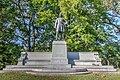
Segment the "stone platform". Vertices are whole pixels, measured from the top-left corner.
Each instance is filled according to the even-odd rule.
[[[26,56],[26,52],[22,52],[21,55],[21,56],[18,61],[18,64],[16,65],[7,65],[6,68],[3,69],[3,71],[25,71],[29,72],[44,73],[69,73],[88,72],[86,71],[91,72],[116,72],[116,68],[115,70],[113,66],[103,66],[101,63],[101,58],[100,60],[99,56],[97,52],[67,52],[67,54],[62,54],[61,53],[62,57],[58,57],[60,56],[59,54],[57,55],[54,53],[52,56],[52,52],[27,52],[27,54]],[[25,61],[24,63],[23,65],[23,61]]]
[[[23,52],[22,51],[21,56],[18,61],[18,64],[16,65],[7,65],[6,68],[2,69],[5,71],[28,71],[32,72],[47,73],[69,73],[82,72],[86,72],[87,70],[86,68],[82,68],[76,69],[71,67],[71,64],[68,64],[67,49],[66,42],[64,41],[53,41],[52,48],[52,52],[29,52],[25,53],[27,52]]]
[[[117,70],[115,69],[114,68],[111,64],[111,66],[107,66],[106,64],[106,66],[102,66],[101,62],[101,58],[100,60],[98,52],[80,52],[79,57],[81,58],[78,60],[74,60],[75,65],[73,65],[73,68],[77,68],[75,69],[80,68],[85,68],[88,70],[86,71],[93,72],[114,72]]]

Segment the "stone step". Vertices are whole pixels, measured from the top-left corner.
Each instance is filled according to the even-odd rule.
[[[53,69],[62,69],[66,68],[70,69],[71,68],[71,64],[51,64],[47,67]]]
[[[74,64],[73,68],[81,68],[94,69],[114,69],[114,67],[112,66],[92,66],[90,65],[86,66],[82,65],[76,66]]]
[[[58,65],[60,66],[56,68],[57,67],[54,68],[55,65],[50,66],[52,67],[44,66],[23,66],[11,65],[7,65],[6,68],[2,69],[4,70],[13,71],[30,71],[34,69],[38,69],[39,70],[43,69],[56,70],[71,70],[70,65],[60,65],[62,66]],[[84,72],[88,70],[85,68],[79,68],[74,70],[78,71],[77,72],[81,71]],[[73,67],[72,69],[74,69]],[[66,68],[66,66],[67,66],[67,67]]]
[[[75,65],[79,65],[77,66],[82,65],[102,65],[101,62],[75,62]]]
[[[30,62],[25,64],[27,66],[46,66],[50,64],[50,62]]]
[[[46,60],[42,60],[38,59],[40,60],[27,60],[27,62],[50,62],[50,60],[44,59]]]
[[[87,72],[88,73],[86,69],[85,68],[77,69],[73,69],[71,68],[72,69],[67,69],[67,68],[62,70],[60,69],[51,69],[47,68],[41,69],[31,69],[33,68],[29,69],[23,69],[25,68],[19,69],[20,68],[16,69],[15,68],[13,69],[5,69],[2,71],[26,71],[30,72],[43,73],[70,73],[83,72]]]
[[[62,73],[57,72],[49,73],[51,72],[47,73],[37,72],[33,71],[35,72],[31,71],[33,72],[25,72],[29,74],[34,74],[35,76],[35,74],[44,76],[48,75],[46,76],[51,75],[55,75],[53,76],[58,75],[56,76],[61,75],[75,75],[86,74],[90,74],[92,72],[74,72]]]
[[[52,59],[50,63],[53,64],[68,64],[68,60],[61,60],[63,59],[59,60],[59,59],[54,60]]]
[[[116,72],[116,69],[86,69],[90,72]]]
[[[27,69],[19,68],[15,69],[17,68],[9,69],[5,68],[5,69],[2,70],[5,71],[32,71],[32,69],[31,68]]]
[[[88,71],[84,68],[78,69],[69,68],[71,69],[66,68],[62,69],[51,69],[47,68],[49,69],[34,69],[31,71],[36,72],[49,73],[65,73],[78,72],[85,72]]]
[[[6,69],[30,69],[28,68],[32,69],[30,68],[34,69],[38,68],[37,69],[43,68],[47,68],[48,67],[44,65],[38,66],[33,65],[35,66],[25,66],[27,65],[23,66],[12,65],[8,65],[7,64]]]
[[[82,66],[74,66],[72,67],[76,69],[79,68],[85,68],[90,72],[115,72],[117,70],[113,68],[115,67],[111,66],[84,66],[80,65]]]
[[[96,60],[73,60],[76,62],[96,62]]]
[[[27,65],[38,65],[36,66],[43,65],[49,65],[50,64],[50,60],[29,60],[24,64]]]

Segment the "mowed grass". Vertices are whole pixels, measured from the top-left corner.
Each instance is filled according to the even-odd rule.
[[[88,74],[74,75],[45,75],[43,76],[39,75],[35,75],[29,74],[22,72],[7,72],[5,73],[0,73],[0,80],[120,80],[120,74],[114,74],[100,73]]]

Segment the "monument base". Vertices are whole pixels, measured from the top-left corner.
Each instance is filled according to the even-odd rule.
[[[101,61],[97,52],[68,52],[68,54],[66,54],[66,45],[63,45],[63,43],[66,44],[64,41],[59,41],[60,45],[55,41],[53,45],[53,51],[51,52],[27,52],[28,56],[27,54],[27,59],[25,63],[24,64],[23,66],[23,60],[25,57],[24,58],[24,53],[21,53],[21,57],[20,57],[17,65],[7,65],[6,68],[3,69],[3,71],[19,71],[32,72],[41,74],[43,73],[47,74],[51,73],[56,74],[64,74],[64,73],[66,74],[73,73],[77,74],[86,72],[90,73],[88,72],[116,72],[116,68],[115,70],[113,66],[102,66]],[[69,65],[68,62],[68,58],[69,59]],[[71,64],[73,65],[71,69]],[[70,63],[71,60],[72,63]],[[62,46],[61,44],[62,43]],[[58,47],[55,47],[56,46]]]
[[[57,70],[57,69],[60,70],[66,70],[71,69],[71,64],[68,64],[67,53],[67,49],[66,42],[64,41],[53,41],[52,48],[52,56],[50,65],[47,67],[49,68]]]

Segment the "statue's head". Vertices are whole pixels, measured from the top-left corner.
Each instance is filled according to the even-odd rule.
[[[62,17],[62,13],[60,11],[59,16],[60,17]]]

